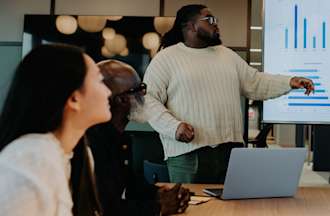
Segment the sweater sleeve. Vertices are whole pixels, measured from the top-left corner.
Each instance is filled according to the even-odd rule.
[[[171,76],[171,70],[167,66],[165,60],[164,55],[157,55],[152,61],[148,67],[146,72],[144,76],[144,81],[148,86],[147,93],[145,97],[146,106],[146,110],[148,113],[148,120],[150,124],[155,130],[161,134],[168,136],[175,139],[176,130],[180,122],[171,112],[171,111],[167,109],[165,105],[167,101],[167,90],[170,82]]]
[[[234,54],[240,85],[241,90],[241,94],[250,99],[255,100],[264,100],[278,97],[287,93],[292,89],[289,84],[291,77],[282,75],[273,75],[260,72],[247,64],[247,63],[236,54]]]

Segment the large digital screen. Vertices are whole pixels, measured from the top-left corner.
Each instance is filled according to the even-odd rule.
[[[264,0],[264,53],[263,57],[264,69],[265,73],[282,74],[292,76],[302,76],[313,80],[315,87],[315,92],[309,96],[304,94],[304,89],[293,90],[288,94],[275,99],[265,101],[263,105],[263,122],[282,123],[326,124],[330,124],[330,59],[329,46],[330,0]]]

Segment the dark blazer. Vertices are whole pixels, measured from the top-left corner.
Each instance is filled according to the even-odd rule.
[[[130,152],[122,146],[129,143],[128,136],[121,134],[109,123],[104,123],[90,128],[87,132],[87,137],[93,154],[96,180],[98,191],[103,210],[105,216],[134,215],[140,216],[159,215],[160,211],[160,206],[158,200],[158,187],[147,183],[143,177],[136,176],[127,162],[130,157]],[[126,199],[122,199],[123,193]]]

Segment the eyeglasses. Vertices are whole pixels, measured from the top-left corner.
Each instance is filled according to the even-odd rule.
[[[216,17],[212,16],[207,16],[199,19],[200,20],[207,20],[210,25],[217,24],[218,22]]]
[[[142,93],[144,95],[146,94],[147,88],[147,84],[146,84],[142,82],[139,84],[140,85],[134,88],[130,88],[130,89],[126,91],[121,93],[122,94],[129,94]]]

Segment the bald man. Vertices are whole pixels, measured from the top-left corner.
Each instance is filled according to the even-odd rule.
[[[165,215],[183,212],[187,208],[189,199],[189,191],[178,184],[172,188],[164,187],[159,187],[149,184],[143,179],[138,179],[133,173],[128,166],[124,166],[124,160],[122,147],[127,141],[127,136],[124,136],[124,129],[129,121],[128,115],[135,112],[143,105],[146,92],[146,85],[142,83],[136,71],[130,66],[122,62],[114,60],[109,60],[98,63],[99,67],[104,77],[104,81],[107,86],[112,91],[112,95],[110,99],[112,118],[110,122],[96,126],[88,130],[87,135],[91,148],[94,159],[94,169],[101,203],[104,211],[104,215],[139,215],[143,216],[164,214]]]

